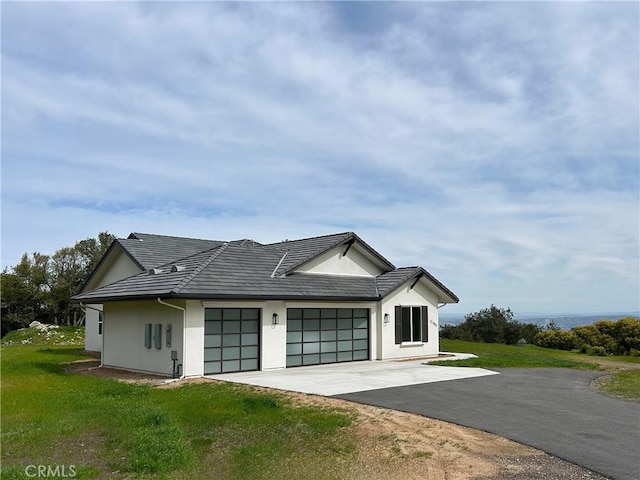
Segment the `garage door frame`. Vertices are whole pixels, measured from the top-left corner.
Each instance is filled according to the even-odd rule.
[[[262,309],[255,307],[205,307],[204,358],[204,375],[213,374],[260,370],[261,364],[261,339]]]
[[[287,368],[291,367],[367,360],[371,359],[371,309],[367,307],[347,307],[335,308],[313,307],[300,307],[298,308],[287,308],[287,319],[286,364]]]

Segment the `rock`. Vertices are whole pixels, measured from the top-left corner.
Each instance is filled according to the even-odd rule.
[[[39,321],[34,321],[29,324],[30,329],[31,328],[37,328],[42,325]]]

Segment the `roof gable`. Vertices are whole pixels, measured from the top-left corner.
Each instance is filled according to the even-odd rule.
[[[379,293],[382,298],[387,296],[409,281],[415,282],[422,281],[426,283],[429,288],[437,293],[439,302],[444,303],[458,303],[459,299],[453,292],[446,287],[427,271],[423,268],[418,266],[399,268],[393,271],[382,274],[376,278]]]
[[[286,253],[286,257],[283,256],[282,261],[277,270],[276,275],[287,275],[297,270],[331,249],[340,245],[344,245],[345,250],[353,244],[357,243],[361,250],[373,263],[379,265],[381,271],[390,271],[394,269],[394,265],[372,248],[353,232],[346,232],[337,234],[308,238],[297,240],[280,242],[267,245],[269,247],[278,249]]]
[[[129,238],[116,241],[109,250],[119,248],[142,268],[143,272],[77,295],[75,301],[93,301],[97,303],[110,300],[167,296],[186,298],[233,298],[292,299],[308,298],[331,300],[378,300],[388,295],[410,280],[421,281],[437,294],[439,301],[446,303],[458,302],[458,298],[434,277],[421,267],[396,268],[352,232],[264,245],[251,240],[225,242],[133,233]],[[360,260],[359,268],[368,262],[366,275],[332,269],[331,261],[340,263],[348,254]]]
[[[86,279],[80,291],[94,289],[104,285],[109,284],[138,273],[142,268],[138,262],[127,252],[116,239],[109,247],[97,265]]]
[[[340,244],[320,254],[296,268],[293,272],[323,275],[337,275],[358,276],[375,277],[387,271],[381,264],[369,255],[356,243],[349,243],[345,244]]]

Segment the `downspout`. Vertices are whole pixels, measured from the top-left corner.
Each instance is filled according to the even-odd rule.
[[[186,354],[186,309],[163,301],[158,297],[157,300],[160,304],[176,309],[183,311],[183,317],[182,340],[183,358],[182,367],[182,375],[178,378],[183,379],[185,376],[185,368],[184,362]]]
[[[103,365],[104,345],[104,336],[105,338],[104,329],[104,317],[103,318],[102,333],[101,338],[102,348],[100,354],[100,367],[104,366]],[[79,304],[81,308],[90,309],[101,313],[104,315],[104,314],[103,310],[98,309],[85,304],[81,302]],[[85,316],[85,330],[86,328],[86,314]],[[85,332],[85,336],[86,338],[86,334]]]

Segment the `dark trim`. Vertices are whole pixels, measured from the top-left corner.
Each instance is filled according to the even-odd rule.
[[[352,238],[344,244],[342,244],[347,246],[347,247],[343,253],[342,255],[343,257],[346,256],[352,245],[353,245],[355,241],[356,240]]]
[[[402,306],[395,306],[395,344],[402,344]]]
[[[423,343],[427,343],[428,341],[428,307],[426,306],[422,306],[421,309],[421,316],[422,326],[421,339]]]
[[[173,294],[166,292],[131,296],[95,297],[88,297],[78,296],[71,299],[72,303],[103,303],[119,301],[129,301],[154,300],[159,297],[163,299],[198,300],[269,300],[296,301],[361,301],[359,302],[368,301],[376,302],[381,299],[376,296],[353,297],[343,296],[322,296],[302,295],[298,296],[286,295],[254,295],[232,294],[204,294],[200,295],[186,294]]]
[[[422,277],[424,275],[421,273],[419,273],[416,277],[410,288],[412,290]]]
[[[440,290],[440,291],[453,300],[453,302],[443,302],[446,303],[459,303],[459,298],[450,290],[446,287],[440,282],[432,275],[422,267],[415,267],[420,271],[415,274],[420,274],[429,281]],[[383,294],[381,298],[385,298],[398,289],[414,276],[410,275],[401,280],[394,286],[388,290]]]

